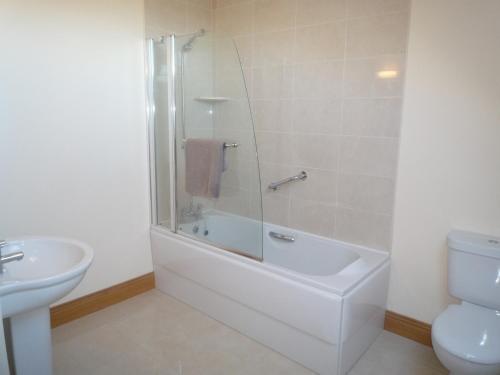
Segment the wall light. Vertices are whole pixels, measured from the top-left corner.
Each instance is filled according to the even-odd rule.
[[[382,70],[377,72],[377,76],[380,78],[385,79],[398,77],[399,73],[397,70]]]

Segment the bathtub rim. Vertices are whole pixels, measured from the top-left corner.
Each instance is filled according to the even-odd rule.
[[[229,251],[189,237],[187,235],[173,232],[169,229],[153,223],[150,227],[150,231],[169,237],[176,241],[184,242],[208,252],[217,257],[222,257],[223,260],[243,263],[248,267],[255,267],[259,268],[263,271],[272,273],[277,277],[309,287],[342,297],[349,293],[371,275],[390,262],[390,253],[325,237],[292,229],[294,231],[306,235],[315,237],[323,240],[327,240],[337,244],[350,247],[360,255],[359,258],[334,275],[326,276],[314,276],[305,274],[270,263],[266,263],[264,259],[261,261],[234,253]],[[369,262],[366,262],[367,254],[369,254]],[[277,227],[273,223],[268,225]]]

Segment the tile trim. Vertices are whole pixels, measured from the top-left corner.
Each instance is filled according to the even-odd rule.
[[[62,304],[55,306],[50,309],[51,323],[52,328],[59,326],[110,306],[155,288],[155,282],[154,273],[152,272],[138,277],[93,293]]]
[[[398,335],[428,346],[432,347],[431,332],[432,325],[403,315],[387,310],[385,316],[384,329]]]

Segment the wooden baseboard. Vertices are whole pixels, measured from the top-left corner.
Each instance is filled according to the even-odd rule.
[[[425,345],[432,346],[431,335],[431,325],[399,314],[391,311],[386,311],[384,329],[395,334],[402,336]]]
[[[50,311],[52,328],[53,328],[92,313],[147,291],[155,288],[155,284],[154,273],[149,273],[144,275],[113,286],[108,288],[82,297],[77,299],[51,308]]]

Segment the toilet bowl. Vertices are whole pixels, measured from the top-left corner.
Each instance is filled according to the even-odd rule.
[[[460,304],[452,304],[435,319],[432,326],[432,343],[437,356],[444,366],[454,375],[500,375],[500,238],[460,231],[452,231],[448,237],[448,288],[451,295],[461,300]]]
[[[437,356],[446,368],[450,370],[451,374],[462,375],[493,375],[500,374],[500,312],[464,302],[460,305],[450,305],[434,322],[432,328],[432,343]]]

